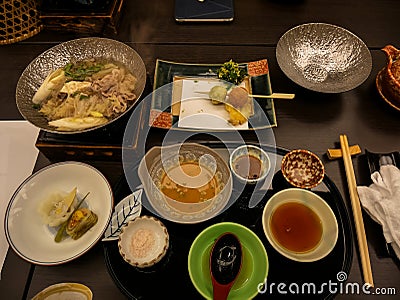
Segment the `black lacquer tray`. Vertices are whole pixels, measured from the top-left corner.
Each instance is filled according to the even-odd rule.
[[[399,168],[400,168],[400,151],[391,152],[387,153],[378,153],[365,150],[365,156],[366,154],[369,170],[371,174],[375,172],[380,170],[380,166],[384,164],[392,164]]]
[[[269,243],[265,236],[262,226],[262,214],[265,204],[272,195],[280,190],[290,187],[282,176],[281,172],[277,171],[274,176],[271,187],[260,202],[253,208],[248,207],[250,192],[246,187],[239,199],[230,208],[220,215],[210,220],[196,224],[178,224],[165,220],[161,220],[166,226],[170,235],[170,247],[166,256],[156,265],[147,269],[138,269],[125,262],[119,253],[117,241],[105,242],[103,244],[106,264],[109,272],[116,284],[125,295],[132,299],[158,299],[160,294],[165,298],[192,299],[202,299],[190,280],[187,264],[189,250],[193,241],[202,230],[213,224],[226,221],[239,223],[247,227],[256,233],[263,243],[268,254],[269,266],[269,272],[267,280],[267,290],[257,295],[256,299],[296,298],[301,299],[329,299],[335,296],[334,289],[329,290],[329,283],[337,284],[344,281],[338,274],[349,273],[353,255],[351,223],[348,212],[341,196],[335,184],[326,176],[320,186],[313,191],[322,197],[332,209],[338,221],[339,233],[338,240],[332,252],[327,256],[319,261],[308,263],[295,262],[280,255]],[[132,192],[123,175],[114,187],[115,200],[119,201]],[[264,149],[272,155],[277,155],[277,164],[280,164],[281,158],[289,151],[284,149],[273,149],[265,146]],[[281,283],[285,284],[285,294],[280,293],[276,287]],[[206,143],[213,148],[223,147],[222,143]],[[143,206],[142,215],[152,215]],[[289,291],[290,284],[294,290]],[[301,290],[296,292],[296,286]],[[304,292],[301,292],[303,286]]]
[[[376,172],[380,170],[381,166],[387,164],[391,164],[400,169],[400,151],[397,151],[381,153],[373,152],[366,149],[365,154],[368,166],[369,171],[371,175]],[[385,242],[385,247],[381,247],[384,249],[381,253],[381,255],[392,257],[394,259],[398,259],[393,249],[390,244],[386,243],[385,239],[383,237],[383,241]]]

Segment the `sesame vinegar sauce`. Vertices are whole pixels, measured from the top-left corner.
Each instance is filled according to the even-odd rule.
[[[260,177],[261,173],[262,163],[259,158],[256,157],[252,155],[244,155],[238,158],[237,158],[235,162],[234,167],[237,173],[243,178],[252,179],[256,179]]]

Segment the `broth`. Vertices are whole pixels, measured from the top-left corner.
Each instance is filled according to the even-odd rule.
[[[319,244],[322,236],[322,227],[321,220],[315,212],[307,206],[297,202],[288,202],[277,207],[271,216],[270,223],[271,230],[274,237],[281,246],[291,251],[298,252],[306,252],[311,250]]]
[[[206,184],[199,187],[193,188],[183,185],[178,184],[169,177],[167,173],[164,173],[161,182],[161,190],[163,194],[172,199],[180,202],[187,203],[198,203],[206,201],[211,199],[216,196],[217,186],[217,181],[215,177],[216,176],[212,177],[210,171],[205,175],[209,176]],[[176,166],[169,171],[173,172],[175,168],[182,168],[183,172],[190,176],[196,176],[200,174],[201,170],[199,165],[195,162],[190,162],[186,163],[181,163],[180,166]]]
[[[234,166],[236,172],[243,178],[252,179],[256,179],[260,177],[261,173],[261,160],[256,157],[252,155],[246,155],[238,157],[235,161]]]

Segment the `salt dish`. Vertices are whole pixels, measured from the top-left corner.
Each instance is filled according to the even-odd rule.
[[[167,229],[161,221],[151,216],[142,216],[130,221],[123,227],[119,236],[118,245],[119,251],[124,260],[133,266],[140,268],[144,268],[152,266],[159,262],[165,255],[169,247],[169,235]]]

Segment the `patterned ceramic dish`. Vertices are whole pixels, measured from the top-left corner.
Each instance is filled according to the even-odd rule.
[[[383,75],[385,71],[385,67],[384,69],[380,70],[377,75],[376,78],[375,83],[379,94],[383,100],[393,108],[397,110],[398,111],[400,111],[400,105],[394,101],[388,96],[384,93],[386,93],[384,88],[383,90],[383,84],[382,86],[383,79]]]
[[[166,228],[162,222],[155,218],[150,216],[142,216],[130,221],[123,227],[119,236],[118,245],[119,251],[124,260],[133,266],[143,268],[152,266],[161,260],[165,255],[169,247],[169,235]]]
[[[142,203],[141,201],[143,189],[139,189],[125,197],[116,205],[115,205],[113,214],[105,232],[105,236],[101,241],[107,241],[118,240],[119,235],[123,226],[128,222],[140,216],[142,208]]]
[[[131,47],[121,42],[115,40],[103,38],[92,37],[90,38],[82,38],[68,41],[55,46],[42,53],[31,62],[23,72],[17,84],[16,91],[16,103],[20,112],[25,119],[37,127],[45,131],[63,134],[81,133],[105,126],[118,119],[125,114],[131,109],[142,94],[146,83],[146,69],[144,63],[138,53]],[[54,127],[49,125],[47,118],[35,108],[32,99],[36,92],[42,84],[49,73],[59,68],[64,67],[67,63],[85,60],[92,58],[115,62],[124,65],[137,79],[135,86],[134,93],[136,96],[136,100],[130,102],[126,110],[107,122],[100,125],[85,129],[64,131],[58,130]]]
[[[229,162],[232,173],[241,181],[246,183],[253,184],[261,181],[265,179],[270,169],[270,161],[269,157],[265,151],[261,148],[256,146],[250,145],[245,145],[237,147],[231,154]]]
[[[386,55],[387,59],[387,64],[381,73],[382,73],[382,78],[381,83],[383,91],[387,96],[396,106],[400,106],[400,60],[398,59],[400,55],[400,50],[396,48],[392,45],[387,45],[381,49]]]
[[[284,156],[282,160],[281,169],[283,175],[286,180],[292,185],[299,188],[305,188],[310,189],[319,185],[322,181],[324,177],[325,169],[323,164],[319,157],[313,153],[307,150],[301,149],[291,151]]]
[[[328,93],[338,93],[348,91],[360,85],[368,78],[372,68],[372,60],[370,52],[364,42],[358,37],[349,31],[343,28],[334,25],[321,23],[310,23],[300,25],[293,28],[286,32],[280,39],[277,44],[276,55],[278,63],[283,72],[292,80],[301,86],[314,91]]]

